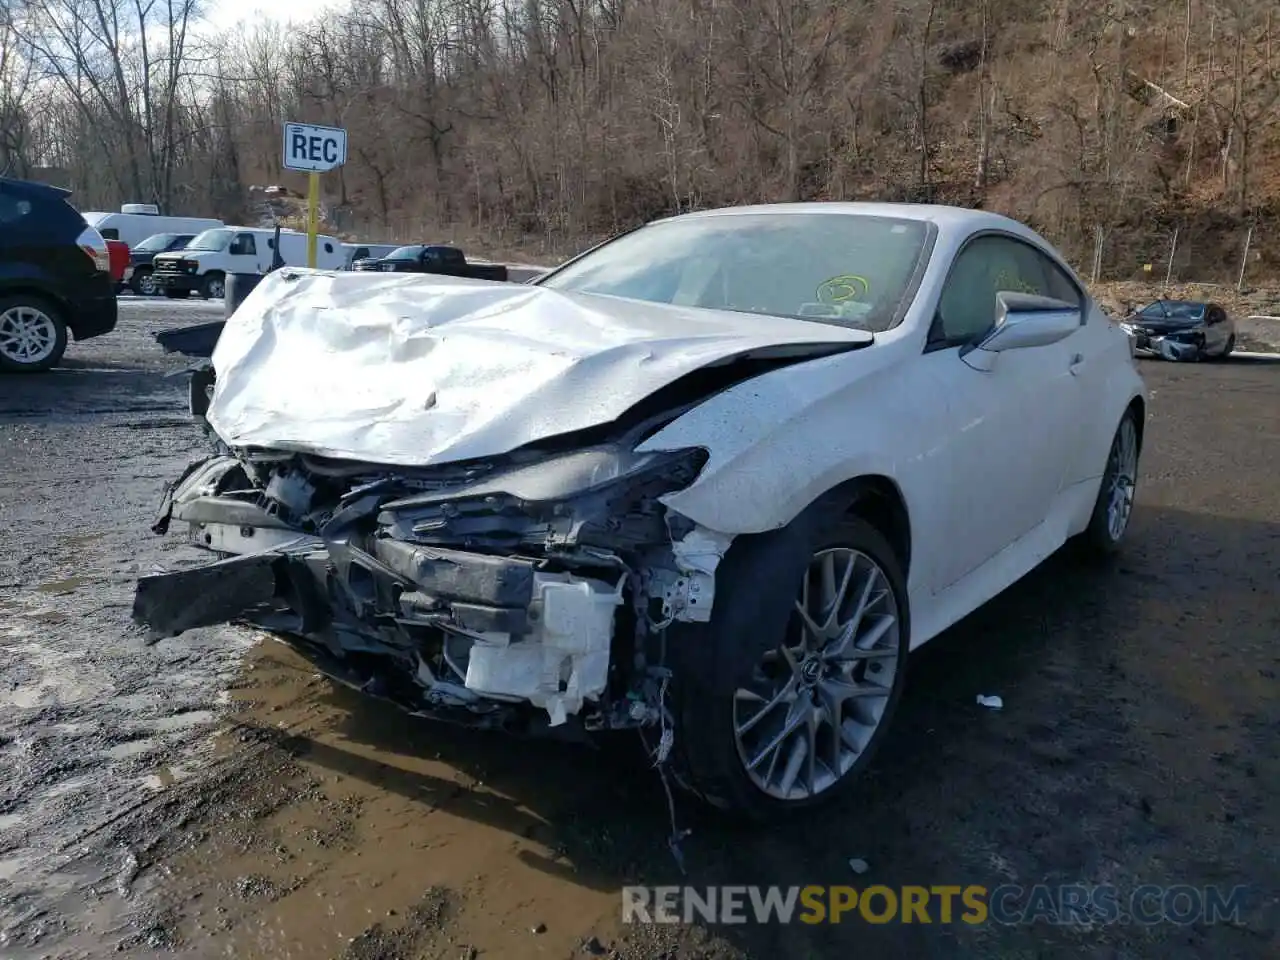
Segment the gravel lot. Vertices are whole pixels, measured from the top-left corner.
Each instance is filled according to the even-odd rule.
[[[1138,505],[1127,551],[1110,570],[1089,570],[1058,557],[919,653],[894,729],[860,791],[843,807],[768,833],[736,830],[685,804],[689,884],[984,884],[1053,882],[1250,885],[1252,892],[1240,923],[1205,926],[892,925],[624,927],[618,923],[621,884],[681,882],[665,846],[668,819],[660,785],[630,751],[520,743],[418,723],[331,687],[281,645],[237,628],[209,630],[148,646],[127,620],[137,574],[195,558],[176,536],[154,537],[147,528],[163,483],[206,446],[186,415],[182,359],[163,355],[149,335],[162,327],[217,317],[219,306],[124,299],[116,333],[72,348],[63,370],[0,382],[0,771],[0,957],[524,958],[610,955],[622,958],[1001,957],[1274,957],[1280,944],[1280,772],[1276,744],[1280,735],[1280,363],[1143,364],[1154,397]],[[1003,696],[1002,712],[975,706],[977,693]],[[868,873],[855,876],[849,858],[866,860]]]

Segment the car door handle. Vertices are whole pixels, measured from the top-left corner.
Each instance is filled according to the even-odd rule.
[[[1074,375],[1078,375],[1084,359],[1082,354],[1076,353],[1071,358],[1069,365],[1069,371]]]

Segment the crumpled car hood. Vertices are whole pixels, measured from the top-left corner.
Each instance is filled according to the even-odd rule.
[[[649,303],[514,284],[435,276],[310,271],[289,268],[266,277],[227,322],[211,359],[218,379],[206,420],[223,441],[233,447],[265,447],[382,464],[412,467],[502,454],[531,442],[610,422],[658,389],[700,368],[741,356],[820,356],[869,344],[874,338],[867,332],[823,323]]]

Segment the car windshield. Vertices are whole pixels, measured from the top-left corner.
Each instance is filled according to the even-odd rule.
[[[192,241],[187,245],[186,249],[191,250],[218,251],[228,246],[234,235],[234,231],[227,229],[211,229],[196,235]]]
[[[611,295],[653,302],[812,320],[880,332],[896,323],[925,248],[929,227],[922,221],[845,213],[785,213],[734,213],[659,222],[614,239],[549,276],[540,284],[558,290]]]
[[[1206,305],[1202,303],[1173,301],[1161,301],[1150,305],[1141,311],[1141,315],[1148,318],[1163,319],[1177,319],[1194,320],[1202,318],[1205,312]]]
[[[166,250],[171,242],[178,236],[171,233],[163,233],[150,236],[135,246],[133,250],[147,252],[158,252]]]
[[[423,249],[422,245],[409,245],[397,248],[386,255],[385,259],[404,260],[410,260],[417,259],[420,255]]]

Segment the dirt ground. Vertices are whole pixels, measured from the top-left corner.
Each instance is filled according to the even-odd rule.
[[[329,685],[281,644],[240,629],[207,630],[148,646],[127,620],[136,575],[197,558],[174,534],[160,539],[146,529],[164,483],[205,446],[186,416],[184,381],[163,376],[182,365],[150,342],[154,329],[207,319],[216,307],[126,300],[116,334],[72,348],[65,368],[40,377],[0,379],[0,845],[0,958],[221,957],[359,960],[616,956],[619,960],[847,957],[1269,957],[1280,955],[1280,770],[1276,745],[1280,732],[1280,363],[1142,364],[1154,395],[1138,505],[1127,550],[1111,569],[1089,569],[1058,557],[914,656],[908,689],[889,737],[861,786],[845,805],[767,832],[731,827],[680,798],[689,884],[942,884],[1058,882],[1250,886],[1241,921],[1210,926],[868,925],[621,926],[620,886],[683,882],[668,849],[666,798],[626,737],[592,747],[517,742],[412,720]],[[1003,696],[1003,711],[978,708],[976,694]]]

